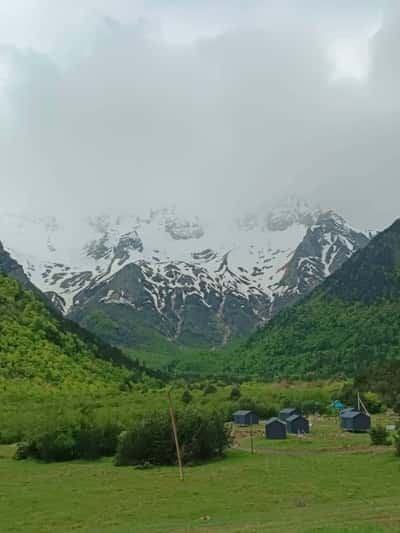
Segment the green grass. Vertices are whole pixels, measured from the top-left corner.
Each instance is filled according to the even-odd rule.
[[[157,388],[152,378],[143,379],[143,383],[135,384],[131,392],[122,392],[114,390],[87,387],[86,391],[78,390],[65,390],[25,381],[17,382],[0,382],[0,442],[6,443],[22,440],[46,418],[52,413],[62,410],[70,412],[78,412],[84,407],[108,418],[121,420],[125,424],[137,416],[154,409],[166,409],[168,405],[167,400],[167,390],[171,387]],[[341,387],[340,383],[315,382],[315,383],[274,384],[260,383],[242,383],[241,388],[242,400],[247,398],[259,405],[273,406],[277,409],[284,404],[297,405],[308,400],[320,401],[324,405],[330,405],[332,395]],[[204,395],[203,390],[193,385],[191,392],[194,405],[200,408],[216,408],[225,410],[228,415],[240,407],[240,403],[230,401],[231,386],[217,384],[217,392]],[[186,383],[180,381],[174,384],[172,394],[176,408],[183,407],[181,399]]]
[[[294,438],[285,441],[287,448],[273,450],[261,449],[257,440],[258,453],[252,455],[242,450],[230,450],[225,459],[185,469],[186,477],[183,483],[179,480],[176,467],[168,467],[143,470],[113,466],[111,461],[41,464],[31,461],[14,462],[11,458],[13,446],[0,446],[0,532],[69,532],[77,530],[96,533],[130,532],[219,533],[259,532],[263,531],[298,532],[317,531],[330,533],[347,531],[357,533],[381,531],[400,531],[400,460],[394,456],[393,448],[383,448],[383,452],[368,446],[368,436],[338,434],[332,420],[322,421],[318,431],[316,425],[310,452],[304,452],[304,442]]]
[[[368,433],[357,433],[343,432],[339,425],[339,420],[335,417],[330,418],[324,417],[310,416],[309,419],[312,425],[310,434],[301,437],[289,434],[286,440],[273,440],[264,438],[264,425],[262,424],[253,427],[253,437],[254,446],[261,451],[294,451],[300,454],[309,452],[314,453],[321,451],[333,451],[342,452],[370,448],[370,438]],[[383,424],[394,424],[396,420],[386,415],[376,415],[372,417],[372,425]],[[250,438],[246,437],[241,440],[240,445],[244,448],[250,448]],[[248,430],[242,428],[241,433],[248,435]]]

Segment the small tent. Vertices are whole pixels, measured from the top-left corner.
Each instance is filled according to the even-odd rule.
[[[345,409],[345,405],[339,400],[335,400],[331,405],[331,407],[338,411],[341,411]]]

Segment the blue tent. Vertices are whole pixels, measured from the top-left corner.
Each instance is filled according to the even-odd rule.
[[[330,406],[339,411],[343,410],[345,407],[345,405],[339,400],[335,400]]]

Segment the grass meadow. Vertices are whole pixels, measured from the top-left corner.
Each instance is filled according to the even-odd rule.
[[[0,532],[66,533],[76,531],[99,533],[146,532],[175,533],[194,532],[210,533],[293,532],[367,532],[400,531],[400,461],[394,454],[393,447],[371,447],[368,435],[342,434],[334,418],[313,417],[312,435],[303,439],[293,436],[285,441],[267,441],[261,436],[262,425],[255,432],[255,454],[249,452],[248,430],[237,427],[235,445],[222,460],[185,468],[185,482],[180,481],[176,467],[163,467],[140,470],[130,467],[114,467],[112,460],[43,464],[30,460],[17,462],[12,459],[14,445],[0,445]]]

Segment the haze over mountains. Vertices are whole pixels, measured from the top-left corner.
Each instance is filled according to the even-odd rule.
[[[154,332],[169,340],[187,345],[220,345],[235,337],[248,335],[284,307],[292,304],[337,270],[352,254],[366,245],[372,236],[371,232],[354,229],[333,211],[324,211],[294,197],[281,204],[247,213],[238,213],[235,219],[216,224],[201,215],[183,216],[177,208],[165,208],[142,213],[108,214],[82,219],[33,218],[2,213],[1,218],[1,238],[5,247],[20,264],[31,282],[47,295],[60,311],[114,344],[130,348],[145,345]]]

